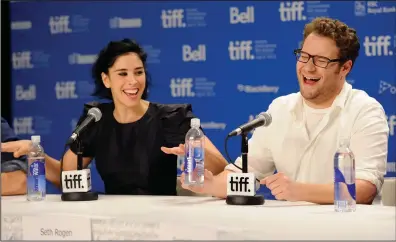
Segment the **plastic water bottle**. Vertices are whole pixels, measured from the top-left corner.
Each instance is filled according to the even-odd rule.
[[[336,212],[352,212],[356,210],[356,197],[355,174],[355,160],[353,152],[349,148],[349,140],[345,139],[342,139],[339,147],[335,154],[334,161],[334,204]]]
[[[184,183],[188,185],[195,185],[202,186],[204,182],[204,140],[205,136],[200,128],[200,119],[194,117],[191,121],[191,129],[187,132],[185,140],[185,152],[184,169],[185,179]]]
[[[45,155],[43,147],[40,144],[40,136],[31,136],[32,146],[29,152],[27,157],[28,161],[27,187],[27,200],[32,201],[40,201],[45,199],[46,195],[46,188],[45,165]]]

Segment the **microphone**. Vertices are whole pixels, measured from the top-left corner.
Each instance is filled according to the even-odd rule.
[[[242,173],[236,173],[232,172],[227,175],[227,191],[226,204],[231,205],[263,205],[265,201],[263,196],[256,193],[260,185],[256,180],[259,182],[256,178],[254,173],[248,173],[248,142],[247,133],[255,128],[262,126],[269,126],[272,122],[272,118],[270,114],[265,112],[261,112],[254,120],[242,125],[233,131],[229,133],[226,139],[226,144],[229,137],[241,135],[241,148],[242,168],[238,167],[235,163],[231,163],[242,171]],[[228,157],[227,147],[226,152]]]
[[[93,122],[97,122],[101,119],[102,115],[102,114],[99,108],[94,107],[90,109],[89,108],[87,115],[87,116],[79,126],[77,127],[76,128],[70,137],[67,142],[67,145],[69,145],[75,141],[80,134],[81,133],[84,131],[87,126]]]
[[[263,126],[268,126],[270,125],[272,121],[272,117],[269,113],[263,112],[262,112],[253,120],[240,126],[239,127],[228,134],[229,137],[239,135],[242,133],[245,133],[250,131],[258,127]]]

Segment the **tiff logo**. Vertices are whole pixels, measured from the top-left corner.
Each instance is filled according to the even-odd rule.
[[[62,82],[57,82],[55,86],[55,89],[56,97],[58,100],[63,99],[74,99],[78,98],[78,95],[75,93],[76,89],[76,82],[74,81],[66,81]]]
[[[169,10],[162,10],[161,18],[162,22],[162,27],[165,28],[182,28],[186,27],[186,25],[183,20],[184,20],[184,10],[182,9],[171,9]]]
[[[390,131],[390,135],[392,136],[395,135],[396,118],[396,115],[391,115],[388,117],[387,115],[386,119],[387,118]]]
[[[171,92],[171,96],[174,97],[194,97],[195,95],[196,94],[192,91],[193,83],[193,79],[191,78],[173,78],[172,77],[170,86]]]
[[[245,12],[241,11],[240,11],[238,7],[230,7],[230,24],[237,24],[241,23],[242,24],[253,23],[255,22],[254,11],[254,7],[252,6],[247,6]]]
[[[389,35],[383,36],[385,35],[380,35],[382,36],[365,36],[365,40],[363,44],[365,48],[365,54],[370,57],[373,56],[383,56],[381,55],[388,56],[393,56],[393,52],[388,48],[391,46],[391,36]]]
[[[12,62],[13,68],[14,70],[23,69],[30,69],[34,67],[32,63],[31,64],[32,56],[32,55],[30,51],[23,51],[19,52],[13,52],[12,55]]]
[[[14,118],[13,121],[13,125],[14,131],[16,135],[24,134],[31,135],[29,134],[34,134],[35,132],[33,128],[33,117],[20,117],[18,118]]]
[[[256,191],[256,181],[255,177],[253,173],[229,173],[227,176],[227,195],[237,195],[254,196]]]
[[[248,189],[249,179],[249,177],[231,177],[230,182],[231,191],[236,192],[250,192],[250,189]]]
[[[229,44],[229,48],[228,46],[230,60],[254,60],[255,57],[254,56],[252,53],[252,41],[250,40],[246,40],[242,41],[230,41]]]
[[[22,85],[16,85],[15,88],[15,99],[18,101],[25,100],[27,101],[36,99],[36,86],[32,84],[26,89],[26,91]]]
[[[82,174],[69,174],[65,176],[64,177],[64,183],[66,188],[69,189],[76,189],[85,188],[83,184],[82,183],[83,179],[82,178]]]
[[[69,18],[71,17],[66,15],[62,15],[60,16],[50,16],[48,24],[50,29],[50,33],[52,34],[71,33],[72,31],[69,27],[70,22]]]
[[[206,61],[206,45],[202,44],[200,44],[195,50],[189,45],[183,45],[182,48],[182,58],[184,62],[188,62],[192,61],[196,62],[201,61]]]
[[[280,15],[280,19],[282,22],[297,21],[301,21],[306,20],[306,16],[303,15],[304,7],[304,2],[302,1],[294,1],[292,2],[281,2],[280,5],[279,9]]]

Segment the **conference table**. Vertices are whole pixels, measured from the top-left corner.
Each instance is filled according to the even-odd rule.
[[[83,202],[62,202],[59,195],[47,195],[46,201],[28,202],[25,196],[2,197],[1,205],[2,217],[2,240],[160,240],[279,240],[334,240],[338,239],[347,240],[396,240],[396,224],[395,207],[382,206],[378,201],[372,205],[357,205],[357,212],[341,213],[335,213],[332,205],[320,205],[304,202],[293,202],[270,200],[266,200],[264,205],[258,206],[237,206],[227,205],[224,200],[211,197],[183,196],[126,196],[100,195],[98,200]]]

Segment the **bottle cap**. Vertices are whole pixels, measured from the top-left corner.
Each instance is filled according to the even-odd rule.
[[[200,127],[200,119],[196,118],[192,118],[191,121],[191,127]]]
[[[40,135],[33,135],[35,136],[31,136],[31,141],[34,143],[40,143],[41,139]]]

